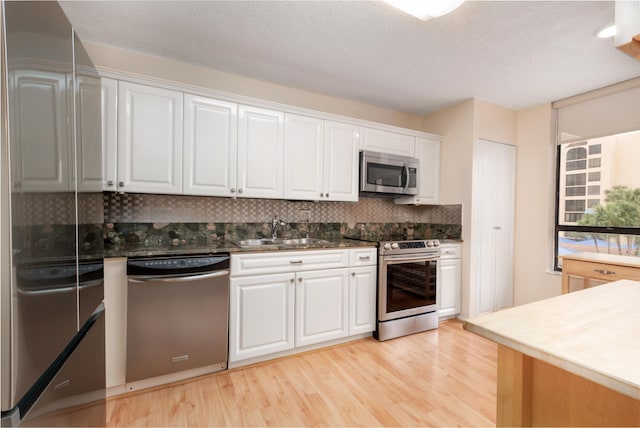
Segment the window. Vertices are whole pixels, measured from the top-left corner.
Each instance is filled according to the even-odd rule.
[[[573,211],[584,212],[585,210],[585,201],[583,200],[566,200],[565,203],[565,211]]]
[[[586,174],[582,173],[584,174],[570,174],[566,176],[566,182],[567,186],[585,185],[586,183]]]
[[[601,166],[601,158],[592,158],[594,159],[589,159],[589,168],[597,168]]]
[[[568,161],[573,161],[577,160],[586,159],[587,157],[587,150],[584,148],[573,148],[569,150],[568,151],[566,157],[567,162]]]
[[[586,192],[586,187],[584,186],[576,186],[574,187],[566,187],[565,191],[565,195],[568,196],[585,196]]]
[[[558,149],[557,181],[558,191],[556,226],[556,269],[560,271],[563,255],[581,252],[591,252],[627,255],[640,257],[640,175],[638,171],[638,159],[640,159],[640,130],[629,133],[619,134],[572,143],[559,144]],[[599,171],[585,172],[575,172],[587,165],[591,168],[599,168]],[[586,159],[589,154],[598,157]]]

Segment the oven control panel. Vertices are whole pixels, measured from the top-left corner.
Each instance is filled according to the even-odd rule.
[[[398,252],[398,253],[413,252],[419,253],[424,252],[433,252],[439,250],[440,242],[434,239],[432,240],[423,240],[401,241],[389,241],[380,243],[381,252],[386,254]]]

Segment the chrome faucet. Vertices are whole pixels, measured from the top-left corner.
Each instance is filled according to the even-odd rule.
[[[287,223],[277,218],[275,215],[271,221],[272,231],[272,239],[276,239],[277,237],[278,228],[279,226],[283,226]]]

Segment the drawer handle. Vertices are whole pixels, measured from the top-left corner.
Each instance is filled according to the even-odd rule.
[[[303,262],[303,260],[290,260],[290,264],[302,264]]]
[[[362,260],[370,260],[370,256],[359,256],[359,259]]]
[[[616,273],[617,272],[606,270],[608,269],[594,269],[595,272],[605,275],[612,275]]]

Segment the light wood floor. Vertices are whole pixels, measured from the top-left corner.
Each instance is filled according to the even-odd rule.
[[[383,342],[367,339],[247,367],[221,372],[151,391],[111,398],[107,404],[108,426],[155,426],[159,427],[208,426],[495,426],[496,406],[496,375],[497,345],[462,329],[462,322],[451,320],[440,324],[438,329]]]

